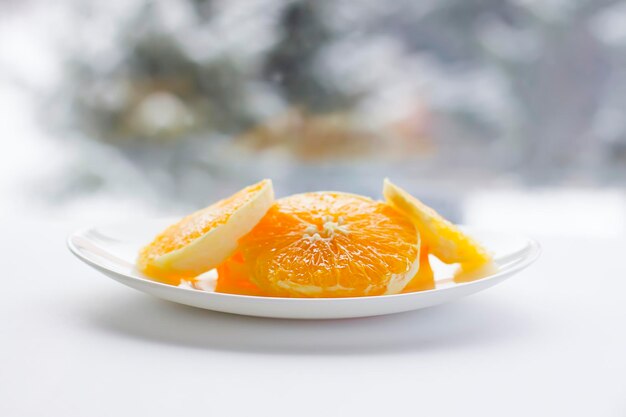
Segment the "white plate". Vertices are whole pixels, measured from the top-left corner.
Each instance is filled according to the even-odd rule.
[[[151,240],[161,230],[175,219],[136,221],[82,229],[72,234],[68,239],[68,247],[79,259],[118,282],[138,290],[166,300],[210,310],[245,315],[276,318],[315,319],[348,318],[382,315],[419,309],[447,302],[476,293],[499,283],[528,266],[537,259],[540,249],[537,243],[530,239],[513,235],[470,229],[466,230],[493,252],[500,269],[497,273],[473,282],[457,284],[452,281],[449,267],[435,262],[436,289],[406,294],[348,298],[322,298],[312,299],[261,297],[225,294],[175,287],[150,280],[136,270],[134,264],[139,248]]]

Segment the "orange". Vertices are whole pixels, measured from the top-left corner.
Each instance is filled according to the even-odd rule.
[[[455,281],[468,281],[479,278],[493,272],[496,268],[488,251],[477,242],[458,228],[422,202],[386,179],[384,183],[383,193],[387,202],[405,214],[413,221],[420,233],[423,243],[428,246],[430,252],[442,261],[449,264],[454,263],[459,263],[460,267],[455,277]]]
[[[403,293],[420,291],[434,289],[435,287],[434,273],[430,264],[429,257],[429,248],[423,244],[420,249],[420,260],[419,269],[417,273],[402,291]]]
[[[261,296],[265,295],[261,289],[249,279],[244,262],[244,258],[240,252],[236,253],[217,267],[218,278],[215,292],[244,295]]]
[[[419,267],[419,236],[411,220],[388,204],[360,196],[334,192],[317,192],[295,195],[277,201],[253,230],[241,239],[239,249],[242,253],[247,273],[251,280],[269,295],[291,297],[349,297],[400,293],[416,273]]]
[[[261,219],[275,201],[271,180],[264,180],[248,187],[227,198],[185,217],[175,224],[170,226],[161,233],[148,245],[141,250],[137,264],[140,271],[162,282],[178,285],[181,278],[191,278],[216,267],[235,252],[238,239],[250,231]]]

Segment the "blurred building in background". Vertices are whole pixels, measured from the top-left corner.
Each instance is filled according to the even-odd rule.
[[[30,1],[0,1],[0,110],[8,115],[3,142],[6,159],[19,183],[4,181],[4,194],[18,195],[29,204],[66,210],[100,207],[149,208],[156,214],[199,206],[266,176],[274,179],[279,194],[331,188],[379,196],[382,178],[389,176],[435,204],[450,216],[459,219],[458,201],[468,192],[493,187],[575,186],[580,187],[622,187],[626,181],[626,3],[614,1],[464,0],[392,1],[360,0],[337,2],[326,0],[143,0],[104,2],[70,0],[59,2]]]

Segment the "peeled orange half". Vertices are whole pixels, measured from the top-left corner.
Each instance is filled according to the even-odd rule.
[[[488,251],[477,242],[425,204],[402,189],[386,179],[384,183],[383,192],[386,201],[408,216],[415,224],[420,233],[423,244],[427,246],[430,252],[442,261],[449,264],[460,263],[460,268],[455,277],[455,281],[468,281],[479,278],[493,272],[496,268]]]
[[[148,245],[141,250],[137,264],[140,271],[162,282],[178,285],[181,278],[191,278],[218,266],[236,251],[239,239],[255,227],[273,204],[274,196],[271,180],[264,180],[238,192],[232,196],[187,216],[161,233]]]
[[[419,267],[419,237],[415,226],[408,217],[390,205],[360,196],[334,192],[317,192],[295,195],[277,200],[253,230],[241,239],[239,247],[248,278],[269,295],[292,297],[343,297],[400,293],[416,274]]]

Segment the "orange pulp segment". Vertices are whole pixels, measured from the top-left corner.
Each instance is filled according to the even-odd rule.
[[[420,260],[419,269],[416,275],[411,280],[402,292],[404,293],[422,291],[436,288],[435,287],[434,273],[429,260],[429,251],[427,246],[422,245],[420,249]]]
[[[215,292],[244,295],[259,296],[266,295],[258,286],[249,279],[244,262],[244,259],[240,252],[236,253],[217,267],[218,278]]]

